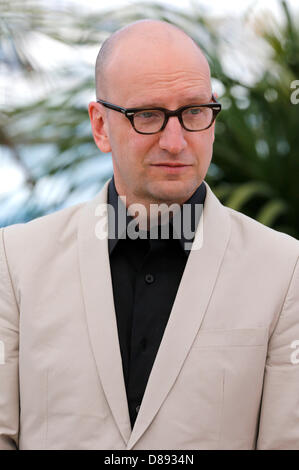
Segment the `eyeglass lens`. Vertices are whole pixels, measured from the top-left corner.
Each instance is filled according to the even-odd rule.
[[[141,132],[147,133],[158,132],[161,128],[163,124],[165,119],[165,115],[163,111],[152,109],[154,110],[146,110],[138,112],[134,114],[134,125],[136,129]],[[213,112],[211,108],[203,107],[194,107],[186,109],[182,112],[182,119],[185,127],[190,130],[200,130],[204,129],[209,126],[212,120],[213,116]]]

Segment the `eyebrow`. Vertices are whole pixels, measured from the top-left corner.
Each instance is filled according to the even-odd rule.
[[[190,104],[203,104],[211,102],[212,98],[212,96],[208,99],[204,96],[196,95],[198,96],[189,97],[185,99],[183,104],[182,105],[178,107],[184,106]],[[127,108],[147,108],[166,107],[161,105],[161,101],[155,101],[140,104],[132,106],[127,106]]]

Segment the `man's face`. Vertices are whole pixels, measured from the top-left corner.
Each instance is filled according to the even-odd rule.
[[[190,197],[205,177],[211,160],[214,137],[214,125],[206,130],[198,132],[189,132],[182,128],[177,117],[170,118],[165,129],[154,135],[143,135],[136,132],[129,121],[124,115],[113,110],[102,109],[104,120],[104,128],[112,155],[116,188],[121,195],[126,195],[127,201],[148,203],[155,202],[182,203]],[[109,95],[98,97],[125,108],[158,106],[173,110],[183,105],[207,103],[211,101],[211,92],[208,65],[196,48],[189,45],[189,49],[181,43],[171,50],[162,43],[160,48],[155,47],[147,55],[143,45],[135,46],[134,55],[123,54],[122,50],[115,54],[108,72],[109,82]],[[184,164],[184,166],[171,167],[166,164]]]

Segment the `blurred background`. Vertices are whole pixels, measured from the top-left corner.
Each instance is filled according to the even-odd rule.
[[[298,0],[222,1],[212,0],[172,1],[60,0],[0,0],[0,227],[29,220],[92,198],[112,174],[111,154],[101,154],[93,140],[87,110],[88,102],[95,98],[94,83],[94,65],[101,43],[114,31],[135,20],[145,18],[162,19],[180,27],[192,37],[204,51],[210,63],[213,86],[224,109],[217,119],[213,158],[206,180],[222,203],[248,215],[273,228],[299,238],[299,7]]]

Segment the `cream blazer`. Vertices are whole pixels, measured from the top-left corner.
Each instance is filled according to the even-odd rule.
[[[240,213],[222,205],[208,186],[204,209],[195,239],[200,247],[190,253],[175,300],[147,385],[135,425],[131,430],[122,366],[112,288],[107,238],[95,235],[100,222],[107,223],[107,214],[99,209],[107,200],[108,181],[93,200],[60,210],[27,223],[10,226],[0,230],[0,449],[111,449],[130,450],[149,449],[299,449],[299,241],[285,234],[273,230]]]

